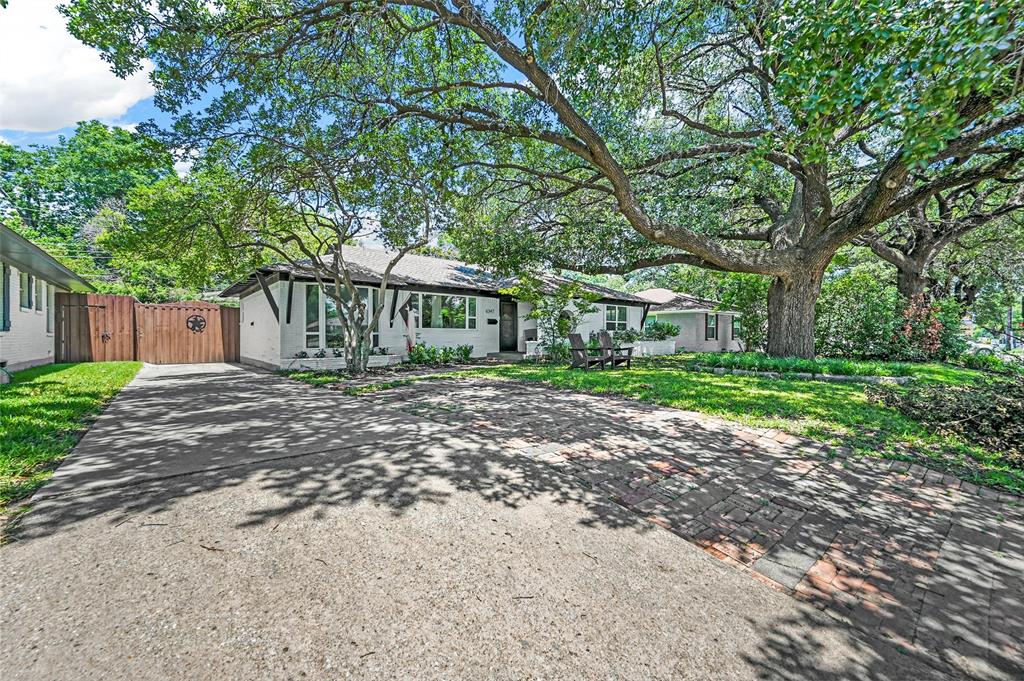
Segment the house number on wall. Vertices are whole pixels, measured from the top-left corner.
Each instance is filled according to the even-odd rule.
[[[206,319],[201,315],[191,315],[186,320],[186,326],[192,333],[202,333],[206,327],[207,323]]]

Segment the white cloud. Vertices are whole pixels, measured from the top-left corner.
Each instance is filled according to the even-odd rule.
[[[190,159],[176,161],[173,166],[173,167],[178,176],[183,178],[188,175],[193,165],[193,161]]]
[[[196,159],[196,154],[182,149],[174,149],[172,152],[175,158],[174,169],[178,176],[184,178],[189,174]]]
[[[113,75],[97,51],[84,45],[67,32],[65,18],[59,14],[53,0],[29,0],[10,3],[8,9],[0,10],[0,72],[0,128],[36,132],[52,131],[73,125],[78,121],[92,119],[116,120],[135,104],[153,95],[153,89],[148,79],[149,68],[122,80]]]

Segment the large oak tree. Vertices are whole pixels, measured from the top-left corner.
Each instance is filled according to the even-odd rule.
[[[195,140],[210,132],[251,128],[253,112],[288,111],[302,126],[328,124],[341,112],[355,112],[384,126],[420,119],[467,143],[466,153],[450,156],[464,200],[463,244],[485,261],[512,266],[531,262],[597,272],[624,271],[672,262],[770,276],[768,352],[778,355],[813,355],[814,306],[825,268],[840,247],[942,191],[1011,174],[1023,151],[1002,139],[1024,123],[1020,102],[1022,42],[1012,6],[972,1],[863,0],[859,2],[747,1],[663,2],[626,0],[596,7],[582,1],[358,0],[220,0],[76,0],[68,7],[73,32],[102,51],[123,74],[152,59],[161,104],[176,113],[205,98],[214,100],[204,116],[185,115],[178,131]],[[246,93],[268,80],[277,86],[254,99]]]

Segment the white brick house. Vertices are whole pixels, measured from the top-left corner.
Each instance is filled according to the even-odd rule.
[[[81,292],[94,291],[93,287],[25,238],[0,224],[0,324],[0,367],[9,372],[52,362],[54,357],[54,296],[56,292]]]
[[[738,351],[743,350],[740,329],[740,313],[733,311],[720,309],[720,302],[699,298],[662,288],[656,288],[638,292],[638,296],[651,304],[647,318],[648,322],[667,322],[678,326],[680,330],[674,339],[677,350],[700,352]]]
[[[410,344],[421,343],[442,347],[472,345],[474,357],[504,353],[524,353],[528,339],[536,339],[536,320],[525,319],[531,305],[499,293],[515,284],[514,280],[499,278],[479,267],[459,261],[418,255],[406,255],[392,271],[373,345],[397,360],[406,357]],[[265,267],[225,290],[221,296],[240,298],[240,355],[243,362],[274,369],[307,366],[326,368],[342,367],[345,360],[333,357],[333,348],[341,346],[333,305],[310,277],[301,277],[285,264]],[[599,298],[596,311],[585,318],[577,330],[586,339],[591,331],[602,330],[641,329],[648,302],[634,295],[592,285],[584,287]],[[345,246],[343,252],[354,282],[363,286],[363,296],[377,296],[382,273],[394,254],[379,250]],[[545,274],[542,281],[553,286],[569,280]],[[328,355],[321,360],[313,357],[320,350]],[[371,356],[371,364],[381,359]]]

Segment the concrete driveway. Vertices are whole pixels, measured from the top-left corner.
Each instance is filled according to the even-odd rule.
[[[182,367],[147,366],[112,404],[34,503],[10,544],[0,549],[3,679],[180,679],[633,677],[638,678],[928,679],[946,677],[913,654],[859,632],[723,563],[539,461],[521,455],[513,439],[480,434],[376,403],[221,364]]]

